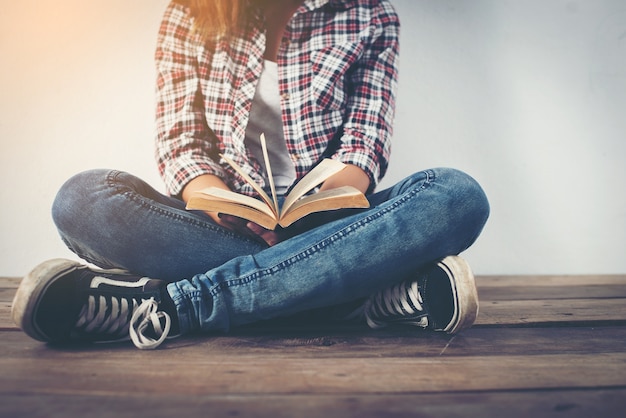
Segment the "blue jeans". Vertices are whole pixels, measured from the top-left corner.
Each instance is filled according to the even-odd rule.
[[[103,268],[123,268],[135,274],[168,280],[167,291],[176,305],[181,333],[200,331],[226,331],[232,327],[270,318],[288,316],[304,311],[350,303],[416,275],[419,270],[446,256],[463,252],[477,239],[488,217],[489,207],[484,191],[471,177],[457,170],[440,168],[414,174],[390,188],[368,196],[370,209],[348,210],[312,216],[302,233],[271,247],[217,226],[205,213],[186,211],[182,201],[159,193],[138,178],[124,172],[105,170],[94,170],[75,175],[61,188],[53,205],[53,217],[62,238],[69,248],[82,258]]]

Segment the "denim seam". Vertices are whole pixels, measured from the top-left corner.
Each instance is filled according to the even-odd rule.
[[[318,252],[339,240],[345,238],[355,231],[365,226],[371,222],[394,210],[426,189],[431,187],[436,178],[433,170],[424,171],[426,178],[419,188],[417,187],[402,196],[387,207],[380,209],[365,217],[345,227],[306,249],[289,257],[276,265],[257,270],[244,277],[239,277],[221,282],[216,284],[209,289],[210,294],[214,297],[221,293],[224,288],[228,288],[246,285],[287,267]]]
[[[175,297],[168,289],[168,292],[178,312],[184,311],[188,319],[185,323],[197,323],[199,319],[196,314],[191,301],[200,301],[204,298],[202,292],[198,290],[185,294],[178,284],[175,282],[170,284],[175,287]],[[184,326],[181,322],[180,326]]]
[[[107,174],[107,185],[116,190],[119,196],[122,196],[161,216],[180,222],[210,230],[231,238],[237,238],[247,240],[251,240],[243,235],[240,235],[207,221],[203,221],[190,217],[183,216],[163,209],[155,205],[148,199],[119,182],[117,178],[122,172],[114,170]]]

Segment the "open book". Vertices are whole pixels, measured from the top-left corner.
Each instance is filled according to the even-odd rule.
[[[304,196],[309,192],[333,175],[345,168],[345,164],[331,159],[324,159],[298,182],[285,197],[282,207],[279,207],[264,135],[261,134],[261,144],[271,193],[271,197],[248,175],[231,159],[223,155],[221,157],[239,174],[251,185],[261,198],[261,200],[248,196],[214,187],[210,187],[193,193],[187,203],[186,209],[223,213],[247,219],[273,231],[277,225],[286,227],[303,217],[311,213],[346,208],[369,208],[369,202],[361,192],[354,187],[348,186],[323,191]]]

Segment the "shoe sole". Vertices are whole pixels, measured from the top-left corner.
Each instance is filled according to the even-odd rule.
[[[477,318],[479,310],[478,294],[473,273],[468,263],[462,258],[458,256],[448,256],[438,263],[440,267],[446,271],[450,279],[452,288],[455,293],[456,298],[456,316],[443,330],[449,334],[454,334],[472,326]]]
[[[42,297],[51,284],[67,274],[77,270],[82,266],[79,263],[63,259],[53,259],[40,264],[24,277],[18,288],[12,304],[11,313],[12,318],[16,325],[20,327],[27,335],[37,340],[45,342],[51,342],[50,338],[38,328],[35,319],[36,311]]]

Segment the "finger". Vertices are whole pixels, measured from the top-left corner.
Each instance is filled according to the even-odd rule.
[[[254,233],[248,229],[246,225],[248,221],[241,218],[230,215],[219,213],[212,212],[208,214],[214,219],[214,220],[218,225],[231,231],[235,232],[253,239],[263,243],[265,242],[261,239]]]
[[[253,222],[247,222],[246,225],[247,228],[256,234],[260,235],[269,230]]]
[[[248,222],[247,228],[265,241],[268,245],[272,246],[280,242],[280,236],[274,231],[264,228],[257,224],[252,222]]]
[[[218,216],[221,221],[227,223],[231,225],[238,225],[241,227],[245,227],[248,222],[247,220],[234,216],[220,213]]]

